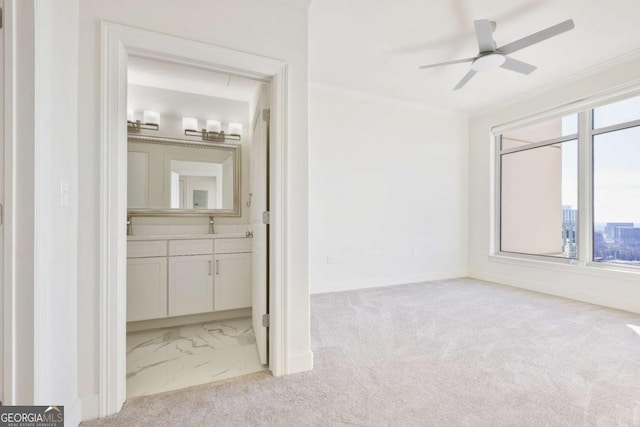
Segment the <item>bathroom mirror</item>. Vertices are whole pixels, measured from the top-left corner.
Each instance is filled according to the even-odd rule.
[[[135,216],[178,216],[182,215],[199,216],[240,216],[239,192],[240,184],[240,145],[198,142],[199,141],[130,135],[128,139],[127,190],[128,214]]]

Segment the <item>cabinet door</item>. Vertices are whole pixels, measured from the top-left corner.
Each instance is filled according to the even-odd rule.
[[[169,316],[177,316],[209,312],[213,311],[213,255],[194,255],[192,256],[183,256],[169,257],[169,305]]]
[[[139,258],[127,260],[127,301],[126,305],[127,313],[127,321],[133,321],[153,319],[167,317],[167,257],[155,257],[153,258]]]
[[[215,297],[214,299],[216,311],[250,307],[252,303],[251,294],[251,253],[238,253],[234,254],[221,254],[215,255]]]

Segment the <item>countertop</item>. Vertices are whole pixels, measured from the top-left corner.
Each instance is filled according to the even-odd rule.
[[[193,239],[214,239],[237,238],[247,238],[246,234],[241,232],[235,232],[233,233],[226,233],[204,234],[188,234],[166,235],[135,235],[127,236],[127,241],[163,240]]]

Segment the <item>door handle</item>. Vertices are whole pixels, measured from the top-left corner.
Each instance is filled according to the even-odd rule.
[[[210,259],[208,262],[208,275],[211,276],[212,274],[212,270],[211,272],[212,266],[212,262]]]
[[[219,260],[216,260],[216,275],[219,275]]]

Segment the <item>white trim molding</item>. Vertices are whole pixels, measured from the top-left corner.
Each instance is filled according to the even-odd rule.
[[[2,358],[3,364],[2,387],[2,400],[5,405],[13,404],[15,393],[15,305],[14,301],[15,273],[15,251],[14,244],[16,237],[16,228],[14,223],[15,195],[14,160],[15,146],[15,123],[16,118],[15,103],[15,63],[14,54],[16,42],[13,2],[3,2],[4,23],[4,48],[3,52],[4,68],[3,81],[4,89],[2,101],[3,105],[3,175],[3,222],[2,226],[3,240],[2,283],[3,287],[2,304],[3,321],[2,328]]]
[[[286,62],[157,33],[106,22],[102,22],[101,115],[100,271],[99,378],[99,417],[119,412],[125,399],[126,291],[126,140],[127,59],[129,55],[139,56],[230,73],[270,83],[272,89],[271,108],[272,116],[271,137],[273,171],[271,257],[270,311],[272,322],[270,330],[270,367],[273,374],[279,376],[310,367],[311,361],[290,363],[286,338],[289,331],[288,307],[287,226],[288,201],[287,197],[288,179],[287,163],[289,118],[287,103],[290,85]]]

